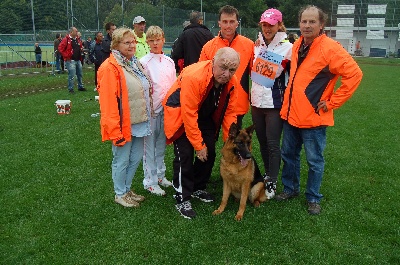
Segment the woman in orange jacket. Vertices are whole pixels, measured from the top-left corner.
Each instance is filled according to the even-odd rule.
[[[144,74],[142,66],[134,55],[136,50],[136,37],[132,30],[125,28],[119,28],[113,32],[111,46],[112,51],[110,56],[107,60],[103,62],[98,71],[98,87],[101,116],[100,120],[102,141],[111,140],[113,157],[112,164],[112,176],[114,184],[115,198],[115,202],[126,207],[138,207],[140,202],[144,200],[144,197],[136,194],[131,188],[132,181],[137,168],[141,161],[144,151],[144,137],[151,133],[150,126],[150,120],[152,113],[151,82],[149,78]]]

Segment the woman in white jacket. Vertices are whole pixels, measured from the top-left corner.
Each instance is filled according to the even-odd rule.
[[[276,185],[281,162],[280,139],[282,131],[282,121],[280,117],[280,110],[282,105],[283,95],[288,82],[290,62],[292,51],[292,44],[287,40],[286,29],[282,20],[282,14],[279,10],[273,9],[267,9],[261,16],[260,23],[261,31],[256,42],[256,46],[254,52],[254,61],[251,75],[252,79],[251,99],[252,111],[252,118],[253,122],[256,126],[256,132],[264,165],[265,172],[264,177],[266,184],[266,194],[269,199],[274,198],[276,191]]]

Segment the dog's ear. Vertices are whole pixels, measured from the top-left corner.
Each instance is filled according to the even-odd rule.
[[[255,129],[255,125],[253,124],[251,125],[245,129],[247,133],[251,136]]]
[[[236,123],[233,122],[230,127],[229,132],[229,138],[234,138],[236,137],[238,133],[238,129]]]

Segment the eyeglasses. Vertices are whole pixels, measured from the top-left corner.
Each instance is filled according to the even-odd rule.
[[[132,46],[136,44],[138,42],[135,41],[131,41],[133,42],[119,42],[122,43],[127,46],[131,46],[132,44]]]

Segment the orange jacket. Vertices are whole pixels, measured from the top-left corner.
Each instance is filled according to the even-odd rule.
[[[190,65],[183,69],[176,81],[171,87],[163,101],[164,111],[164,128],[167,139],[167,143],[170,144],[185,132],[187,137],[191,143],[195,150],[201,150],[204,146],[204,142],[198,126],[198,111],[211,88],[210,83],[213,79],[212,68],[212,61],[208,60]],[[225,85],[220,97],[219,106],[214,113],[213,118],[216,123],[217,132],[222,124],[223,132],[223,139],[226,140],[228,136],[229,128],[232,123],[237,121],[237,117],[235,107],[237,103],[237,92],[238,82],[235,74],[229,82]],[[229,102],[227,99],[229,96]],[[224,102],[226,105],[224,108]]]
[[[286,120],[293,126],[300,128],[311,128],[321,126],[334,126],[333,110],[338,108],[351,97],[361,82],[362,76],[362,71],[352,57],[339,43],[325,35],[321,35],[313,41],[303,62],[298,67],[299,51],[302,46],[303,37],[294,43],[292,53],[290,76],[288,85],[285,91],[283,105],[280,113],[282,119]],[[316,113],[317,103],[323,100],[327,101],[328,112],[325,112],[321,109]],[[341,77],[341,85],[334,91],[335,85],[339,77]]]
[[[238,104],[236,108],[238,115],[243,115],[247,113],[249,109],[249,79],[251,71],[254,55],[254,43],[249,39],[245,37],[238,34],[236,35],[230,44],[228,40],[222,38],[220,33],[215,38],[209,41],[203,46],[200,56],[199,61],[212,60],[217,50],[223,47],[231,47],[240,54],[240,64],[235,74],[240,81],[238,95]]]
[[[130,112],[128,98],[128,92],[125,77],[121,66],[117,62],[113,55],[111,53],[110,57],[103,62],[97,72],[98,84],[99,99],[101,115],[100,121],[102,138],[103,141],[110,140],[114,142],[124,137],[126,141],[131,141],[131,127]],[[119,105],[121,101],[121,94],[122,96],[122,118],[121,118]]]

